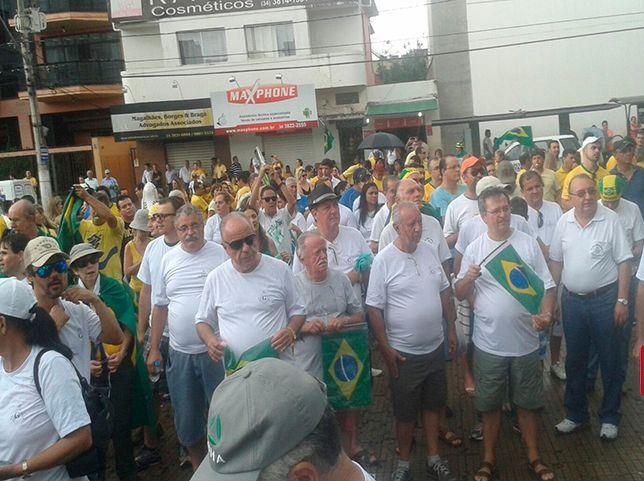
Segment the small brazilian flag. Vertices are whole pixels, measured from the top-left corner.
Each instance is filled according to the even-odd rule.
[[[371,402],[371,368],[369,356],[368,333],[366,326],[359,328],[322,336],[322,349],[324,377],[324,381],[327,387],[327,395],[329,402],[334,409],[351,409],[369,406]]]
[[[492,276],[513,297],[529,312],[534,315],[538,314],[540,310],[541,301],[544,295],[544,283],[537,275],[521,258],[512,245],[509,244],[504,248],[489,261],[484,266]]]
[[[225,348],[224,355],[224,367],[226,376],[228,376],[239,370],[249,363],[253,361],[265,358],[278,358],[279,356],[276,350],[272,347],[270,337],[245,351],[236,359],[234,353],[227,347]]]
[[[527,126],[522,126],[511,129],[505,132],[501,137],[497,138],[495,144],[495,148],[496,148],[505,141],[513,142],[514,141],[518,142],[518,143],[527,147],[533,147],[534,145],[531,127]]]
[[[62,251],[69,253],[72,247],[77,244],[83,242],[79,232],[80,219],[79,218],[79,212],[83,205],[83,201],[77,197],[72,189],[68,195],[64,203],[57,238],[59,245]]]
[[[328,129],[326,125],[324,126],[325,128],[323,138],[323,144],[324,152],[325,154],[330,151],[333,147],[334,140],[334,136],[332,134]]]

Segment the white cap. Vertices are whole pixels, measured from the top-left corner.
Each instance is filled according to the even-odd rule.
[[[37,303],[33,291],[26,283],[15,278],[4,278],[0,280],[0,314],[24,320],[33,320],[33,315],[32,309]]]
[[[496,187],[506,187],[497,177],[491,176],[485,176],[478,181],[476,185],[475,191],[477,196],[480,196],[483,191],[489,188]]]
[[[598,138],[593,136],[589,136],[583,140],[582,144],[579,150],[580,151],[590,144],[598,142],[600,142],[601,139]]]

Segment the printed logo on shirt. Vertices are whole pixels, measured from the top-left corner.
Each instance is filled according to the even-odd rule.
[[[23,416],[23,414],[22,409],[21,411],[22,406],[18,406],[18,410],[13,413],[10,417],[11,421],[16,424],[20,424]]]
[[[606,254],[606,243],[602,242],[595,242],[590,248],[590,252],[592,257],[596,258],[600,258],[605,256]]]
[[[264,289],[261,293],[259,297],[260,301],[266,304],[269,304],[276,300],[275,296],[272,294],[270,290]]]

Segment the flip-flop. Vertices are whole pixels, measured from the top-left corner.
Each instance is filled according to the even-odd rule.
[[[533,461],[528,463],[528,468],[529,470],[537,481],[555,481],[554,471],[547,465],[538,458]],[[547,475],[552,473],[553,477],[548,479],[544,478],[544,475]],[[541,466],[541,469],[537,470],[537,466]]]
[[[463,444],[463,439],[455,433],[451,431],[445,431],[439,430],[439,439],[443,442],[449,446],[453,448],[460,448]]]
[[[485,461],[483,461],[480,466],[479,470],[475,474],[473,478],[474,481],[477,481],[477,477],[483,479],[483,481],[491,481],[496,479],[496,469],[495,465]]]

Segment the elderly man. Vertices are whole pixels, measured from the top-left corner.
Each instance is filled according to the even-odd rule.
[[[89,169],[86,173],[87,177],[84,179],[84,183],[90,188],[95,191],[98,189],[99,185],[98,179],[95,176],[93,171]]]
[[[570,194],[570,184],[573,178],[581,174],[590,177],[595,183],[597,189],[601,179],[609,173],[599,163],[602,158],[601,145],[601,139],[590,136],[584,140],[579,150],[580,156],[580,165],[572,169],[566,177],[562,186],[561,199],[562,197],[562,208],[567,211],[574,206]]]
[[[369,244],[371,249],[374,254],[378,252],[378,244],[383,230],[387,225],[391,218],[391,210],[396,200],[397,191],[399,183],[398,178],[394,176],[386,176],[383,181],[383,189],[386,201],[378,211],[374,217],[371,234],[370,233]]]
[[[55,239],[44,237],[36,237],[27,244],[23,256],[29,282],[33,287],[35,296],[39,306],[49,313],[55,322],[58,330],[61,342],[71,349],[74,355],[72,361],[82,376],[90,380],[91,342],[119,345],[124,341],[123,333],[112,311],[91,291],[78,287],[68,288],[68,255],[61,251]]]
[[[565,213],[560,219],[555,230],[550,247],[550,269],[556,282],[563,282],[562,308],[563,322],[567,345],[566,372],[567,379],[564,402],[567,413],[566,418],[555,427],[558,432],[564,434],[575,432],[585,424],[589,418],[586,390],[586,377],[591,341],[598,351],[602,377],[604,394],[602,404],[598,414],[601,422],[600,438],[606,440],[617,439],[622,379],[619,373],[619,332],[628,319],[628,303],[632,253],[618,215],[597,202],[597,182],[587,174],[579,174],[569,181],[569,195],[572,200],[573,209]]]
[[[34,204],[24,199],[16,202],[9,208],[8,217],[11,222],[11,229],[26,236],[30,240],[39,236],[46,235],[37,227],[36,220],[36,210]]]
[[[644,169],[634,163],[634,157],[635,145],[630,138],[627,138],[614,143],[614,153],[616,160],[616,165],[609,173],[622,177],[625,181],[622,194],[622,198],[635,203],[639,208],[642,215],[644,216]]]
[[[456,350],[455,315],[450,286],[436,249],[422,241],[422,218],[416,203],[401,202],[395,210],[393,224],[399,236],[376,255],[372,268],[366,302],[369,313],[369,322],[390,374],[394,416],[396,421],[396,435],[400,458],[392,476],[392,481],[405,481],[411,479],[410,460],[412,439],[418,414],[422,411],[428,445],[427,469],[430,477],[441,481],[454,480],[446,460],[440,458],[438,449],[440,417],[446,403],[447,387],[445,367],[443,317],[447,320],[447,333],[450,355]]]
[[[284,262],[262,254],[258,251],[258,239],[249,220],[241,213],[233,212],[224,218],[221,226],[223,246],[230,259],[208,275],[196,317],[197,331],[213,361],[219,362],[226,352],[227,370],[230,363],[233,371],[240,363],[234,361],[242,359],[249,349],[270,341],[264,352],[279,356],[283,359],[296,364],[292,349],[305,319],[305,310],[295,290],[293,274]]]
[[[498,186],[482,190],[478,200],[481,217],[487,226],[487,232],[480,236],[466,248],[455,286],[457,299],[473,299],[474,317],[473,329],[475,389],[474,401],[477,410],[483,413],[484,460],[475,476],[475,481],[487,481],[494,476],[496,468],[495,450],[501,426],[502,413],[501,408],[509,390],[512,400],[518,411],[518,419],[527,453],[530,470],[542,481],[554,480],[553,471],[539,459],[537,417],[536,411],[543,406],[543,393],[542,370],[539,355],[539,332],[549,327],[555,299],[553,282],[540,247],[535,239],[511,227],[509,197],[506,191]],[[512,247],[524,265],[519,274],[525,278],[524,268],[528,267],[543,281],[545,294],[541,302],[539,314],[532,315],[518,299],[485,267],[490,255],[504,246]]]
[[[152,373],[158,371],[163,359],[159,349],[162,333],[167,322],[169,335],[169,349],[166,374],[170,396],[173,404],[174,421],[178,438],[182,446],[187,448],[192,465],[197,467],[205,455],[205,434],[202,420],[208,407],[207,402],[223,377],[223,368],[220,362],[213,362],[208,355],[207,348],[200,339],[195,328],[194,321],[199,306],[195,301],[200,296],[210,272],[227,260],[226,252],[219,244],[205,240],[203,218],[199,209],[191,205],[185,205],[178,210],[174,219],[175,227],[180,243],[163,257],[161,268],[161,286],[153,298],[151,349],[147,359],[148,370]]]

